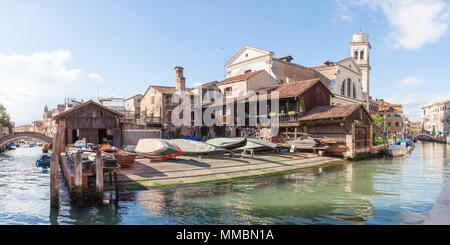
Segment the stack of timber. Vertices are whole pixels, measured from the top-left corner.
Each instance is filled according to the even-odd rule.
[[[305,133],[299,133],[300,137],[297,138],[286,142],[289,144],[295,146],[295,149],[302,150],[313,150],[319,148],[321,148],[326,149],[327,147],[325,143],[324,145],[323,139],[317,138]]]

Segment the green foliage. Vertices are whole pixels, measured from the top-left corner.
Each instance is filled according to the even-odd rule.
[[[372,119],[374,122],[374,127],[378,128],[379,129],[383,129],[384,127],[385,121],[384,119],[381,115],[377,114],[373,114],[375,115],[371,115]]]
[[[300,112],[304,112],[305,110],[305,102],[303,97],[300,97],[299,106],[299,108]]]
[[[4,126],[9,128],[10,133],[12,133],[13,129],[12,123],[11,123],[9,114],[7,113],[6,108],[4,105],[0,104],[0,124],[2,124]]]

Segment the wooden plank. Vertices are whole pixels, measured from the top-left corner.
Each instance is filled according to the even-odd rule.
[[[96,167],[96,185],[97,199],[99,203],[103,203],[104,187],[104,182],[103,165],[103,161],[101,151],[98,151],[96,157],[95,163]]]
[[[51,203],[51,207],[58,207],[59,205],[59,158],[57,154],[56,153],[52,153],[50,165],[50,183]]]
[[[79,152],[78,151],[76,155],[75,170],[75,193],[75,197],[78,203],[78,204],[82,204],[83,195],[82,178],[83,180],[82,171],[82,162],[81,153]]]

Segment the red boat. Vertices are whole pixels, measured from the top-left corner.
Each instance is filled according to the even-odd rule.
[[[117,163],[122,166],[129,166],[134,164],[136,158],[136,154],[122,150],[116,148],[110,145],[104,145],[100,145],[99,149],[101,150],[103,154],[114,157],[117,159]]]

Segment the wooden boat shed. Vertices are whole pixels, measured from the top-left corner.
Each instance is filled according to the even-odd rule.
[[[305,114],[299,119],[301,125],[305,128],[305,132],[319,138],[324,142],[329,144],[333,147],[327,151],[332,153],[346,156],[353,157],[359,154],[364,154],[372,152],[373,148],[373,121],[369,113],[362,104],[349,104],[345,105],[318,106],[313,108]]]
[[[95,144],[108,143],[117,147],[121,147],[121,140],[122,122],[124,115],[116,111],[91,100],[90,100],[60,114],[56,116],[56,122],[58,130],[60,134],[59,141],[60,148],[63,152],[66,145],[74,143],[78,140],[86,139],[86,143],[91,143]]]

